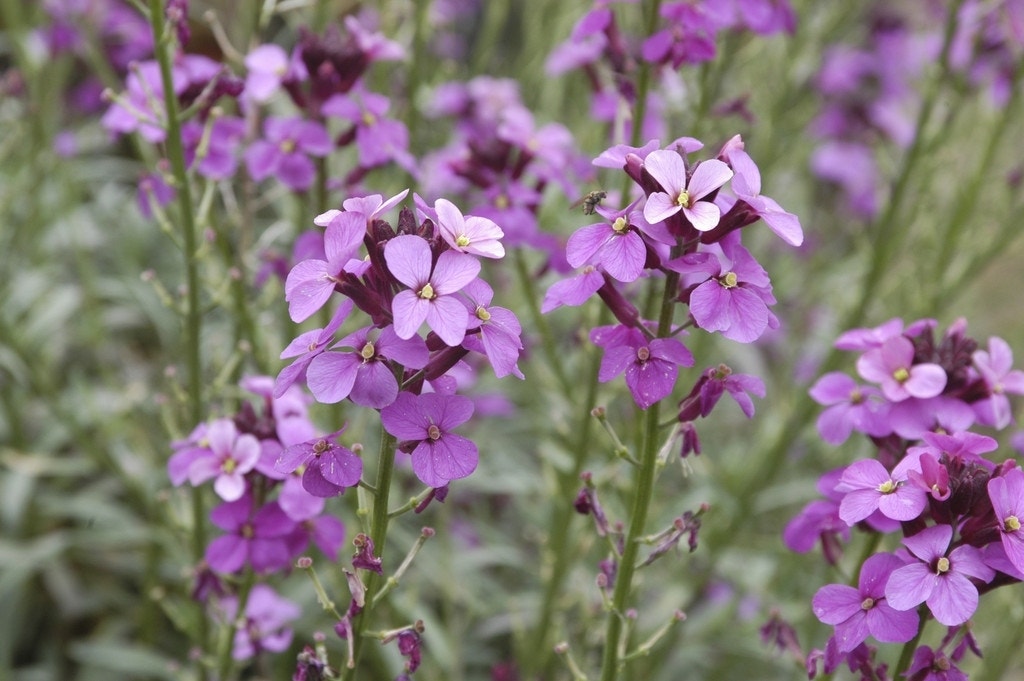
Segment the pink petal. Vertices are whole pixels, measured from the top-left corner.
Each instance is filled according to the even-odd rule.
[[[733,177],[733,172],[725,163],[716,159],[709,159],[697,165],[687,185],[687,189],[691,202],[696,201],[709,194],[722,186]]]
[[[648,172],[662,187],[670,195],[678,195],[686,185],[686,166],[682,157],[674,151],[656,150],[649,153],[644,160],[644,166]],[[664,218],[659,219],[650,221],[657,222]]]
[[[429,245],[423,238],[413,235],[402,235],[389,240],[385,246],[385,259],[389,270],[400,282],[413,289],[418,289],[428,282],[430,275],[432,258]]]
[[[721,212],[717,205],[706,201],[696,201],[688,208],[683,206],[682,210],[689,221],[696,230],[704,232],[714,229],[719,223]]]
[[[402,339],[412,338],[426,319],[432,303],[420,297],[410,290],[398,292],[394,298],[392,304],[392,312],[394,320],[394,329],[397,336]]]

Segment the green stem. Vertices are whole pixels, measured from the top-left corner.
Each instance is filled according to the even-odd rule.
[[[255,573],[249,568],[237,595],[237,604],[234,616],[224,629],[218,652],[218,681],[227,681],[231,678],[234,662],[232,654],[233,650],[234,636],[239,620],[244,620],[249,596],[255,580]]]
[[[901,678],[910,665],[915,651],[922,637],[925,626],[925,622],[922,621],[914,638],[907,642],[905,644],[901,651],[900,657],[895,668],[892,678],[896,679]],[[919,618],[922,613],[922,609],[918,609]]]
[[[377,478],[375,484],[376,491],[371,512],[370,534],[377,557],[382,556],[389,524],[388,509],[389,496],[394,470],[397,439],[382,428],[378,460]],[[346,669],[344,676],[345,681],[353,681],[358,668],[363,646],[363,640],[371,611],[376,604],[375,597],[384,584],[382,576],[370,572],[366,580],[365,608],[353,623],[353,656],[351,668]]]
[[[202,387],[200,333],[201,335],[200,286],[196,254],[197,242],[193,203],[182,142],[178,103],[172,82],[172,38],[165,26],[162,0],[150,0],[149,6],[157,58],[160,68],[167,122],[166,150],[175,180],[185,262],[187,297],[184,344],[184,352],[188,378],[189,422],[194,425],[202,421],[204,414]],[[192,553],[195,563],[202,561],[206,545],[206,516],[201,488],[191,490],[192,532]],[[199,618],[198,642],[204,651],[208,640],[209,628],[206,614],[201,610]]]
[[[517,275],[524,292],[527,301],[526,305],[532,321],[539,334],[544,353],[564,395],[572,395],[575,391],[575,386],[566,375],[561,356],[555,344],[555,335],[551,333],[546,317],[541,313],[538,301],[538,296],[534,277],[529,273],[526,261],[522,249],[515,249],[514,260]]]

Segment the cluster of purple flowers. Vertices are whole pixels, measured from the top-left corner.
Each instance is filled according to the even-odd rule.
[[[168,462],[168,474],[173,484],[198,486],[213,481],[213,490],[223,502],[212,510],[210,519],[223,533],[212,540],[205,551],[205,564],[199,568],[195,597],[209,604],[214,614],[220,613],[228,621],[236,621],[239,597],[230,591],[231,580],[222,580],[219,575],[231,576],[250,570],[264,578],[289,570],[299,556],[303,555],[312,541],[330,560],[336,560],[346,532],[342,520],[324,513],[326,493],[306,481],[312,474],[299,470],[282,472],[277,464],[283,453],[296,444],[312,440],[329,449],[346,451],[349,456],[336,479],[349,487],[359,481],[362,461],[346,448],[328,444],[328,438],[318,438],[308,415],[309,399],[297,387],[274,397],[271,377],[250,377],[243,380],[242,387],[262,400],[259,410],[246,401],[236,415],[201,424],[185,439],[172,443],[175,452]],[[290,644],[291,634],[285,625],[299,616],[299,606],[277,595],[271,586],[262,582],[254,587],[244,605],[246,625],[235,632],[234,658],[247,659],[262,650],[281,651]]]
[[[808,552],[820,539],[825,559],[836,565],[853,526],[879,536],[900,533],[902,547],[872,555],[861,565],[858,587],[835,584],[820,588],[813,600],[814,614],[836,629],[823,654],[814,652],[808,662],[812,675],[821,656],[828,674],[845,660],[851,669],[880,673],[866,640],[904,643],[916,638],[922,619],[922,603],[935,620],[957,632],[975,613],[982,593],[1024,579],[1024,537],[1020,519],[1024,513],[1024,472],[1012,457],[1000,463],[986,457],[999,449],[995,439],[968,430],[978,425],[1002,430],[1013,422],[1007,394],[1024,394],[1024,372],[1012,369],[1013,359],[1009,346],[999,338],[990,338],[987,352],[966,334],[966,324],[960,319],[938,338],[935,320],[924,320],[905,326],[895,318],[876,328],[848,331],[836,342],[840,349],[861,352],[856,367],[864,386],[839,371],[823,376],[811,389],[811,397],[827,407],[817,422],[822,438],[832,444],[842,444],[854,430],[868,436],[877,448],[876,458],[859,460],[824,475],[817,485],[826,498],[809,504],[788,525],[783,536],[789,549]],[[953,669],[968,648],[978,649],[975,643],[959,647],[949,656],[923,645],[914,662],[927,658]]]
[[[740,229],[762,220],[789,245],[800,246],[803,237],[798,217],[783,210],[774,200],[760,194],[761,177],[738,135],[713,158],[693,163],[688,156],[704,147],[699,140],[683,137],[661,150],[655,140],[638,149],[621,145],[607,150],[593,162],[600,167],[623,168],[644,194],[622,209],[595,207],[603,221],[579,229],[567,240],[567,261],[579,270],[574,275],[551,286],[541,307],[545,313],[563,305],[580,305],[596,293],[615,315],[618,324],[594,329],[589,338],[604,350],[599,379],[606,382],[623,373],[636,405],[644,409],[668,396],[675,387],[679,367],[693,366],[694,358],[680,339],[691,326],[743,343],[751,343],[779,324],[769,307],[775,303],[768,274],[742,244]],[[747,416],[754,414],[748,392],[763,397],[764,385],[757,377],[733,375],[729,367],[709,367],[680,406],[680,421],[685,424],[684,453],[700,449],[691,421],[708,414],[725,391],[737,399]],[[642,278],[671,276],[677,288],[669,292],[671,302],[688,307],[688,319],[657,337],[655,322],[643,319],[639,310],[628,298],[632,283]]]

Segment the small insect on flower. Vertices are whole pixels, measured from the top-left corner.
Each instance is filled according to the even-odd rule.
[[[569,210],[573,210],[582,205],[584,215],[592,215],[600,204],[607,196],[607,192],[600,190],[596,190],[590,192],[576,201],[570,206]]]

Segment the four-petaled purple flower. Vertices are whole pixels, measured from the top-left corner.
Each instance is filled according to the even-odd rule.
[[[306,191],[312,184],[316,173],[315,166],[308,156],[323,157],[330,153],[333,147],[332,140],[324,127],[318,122],[294,118],[267,117],[263,127],[265,139],[254,141],[245,154],[246,167],[253,179],[259,181],[273,175],[280,181],[294,191]]]
[[[976,610],[979,598],[977,587],[970,581],[971,577],[986,583],[993,579],[995,572],[983,562],[980,550],[970,545],[959,546],[947,554],[954,529],[948,525],[935,525],[904,539],[903,543],[916,559],[892,572],[885,589],[885,594],[890,606],[898,610],[912,610],[925,601],[937,621],[947,626],[957,626],[967,621]]]
[[[701,200],[724,185],[734,174],[725,163],[716,159],[709,159],[698,164],[690,177],[687,177],[686,163],[676,151],[657,150],[650,153],[644,160],[644,167],[665,191],[652,193],[648,198],[643,211],[645,219],[652,224],[660,222],[681,211],[693,227],[699,231],[709,231],[717,225],[721,216],[720,209],[713,202]]]
[[[991,337],[989,341],[989,351],[976,350],[972,356],[974,365],[984,382],[990,394],[988,398],[976,402],[972,405],[980,423],[1002,430],[1012,422],[1011,408],[1006,393],[1024,394],[1024,371],[1012,370],[1013,358],[1012,350],[1005,341],[997,337]]]
[[[908,484],[908,475],[911,470],[921,473],[920,454],[907,454],[896,466],[890,474],[881,463],[873,459],[866,459],[855,462],[846,468],[835,490],[845,493],[840,506],[840,517],[851,526],[879,510],[887,517],[901,521],[913,520],[919,516],[927,504],[927,492],[918,485]]]
[[[417,395],[402,391],[393,403],[380,412],[381,421],[386,431],[397,438],[404,449],[411,448],[413,471],[424,484],[434,488],[441,487],[453,480],[466,477],[475,470],[478,460],[478,449],[472,441],[451,432],[457,426],[469,420],[474,410],[472,401],[463,396],[432,393]]]
[[[994,477],[989,480],[987,487],[1000,534],[1002,545],[1007,557],[1018,571],[1024,572],[1024,530],[1021,525],[1024,520],[1024,471],[1015,467],[1002,476]]]
[[[903,643],[912,639],[918,631],[918,615],[914,610],[895,610],[885,599],[885,587],[891,573],[905,564],[893,554],[879,553],[868,558],[861,567],[857,588],[838,584],[829,584],[818,590],[812,601],[815,616],[824,623],[835,626],[835,639],[839,652],[844,653],[851,651],[867,639],[869,634],[880,642]]]
[[[477,276],[481,268],[479,261],[470,255],[449,250],[441,254],[433,266],[430,245],[425,239],[414,235],[402,235],[389,240],[385,246],[385,258],[389,271],[402,283],[409,287],[395,295],[392,304],[395,331],[399,338],[408,339],[415,334],[424,321],[449,346],[458,346],[463,340],[469,319],[469,315],[463,304],[452,296]]]
[[[259,459],[261,450],[259,441],[252,434],[239,434],[234,422],[229,419],[217,419],[206,428],[201,441],[195,446],[184,447],[172,456],[168,463],[169,476],[175,485],[180,485],[187,479],[195,487],[215,477],[214,490],[224,501],[234,501],[241,498],[246,489],[245,475],[255,467]]]
[[[903,401],[911,397],[922,398],[930,398],[941,394],[946,385],[947,379],[946,372],[941,366],[931,363],[914,364],[914,347],[912,341],[903,335],[887,339],[880,347],[869,350],[857,360],[857,369],[862,378],[880,384],[882,391],[886,398],[893,402]]]
[[[288,274],[285,284],[286,300],[289,304],[289,315],[294,322],[301,322],[313,315],[326,303],[340,281],[340,277],[362,243],[366,231],[365,220],[360,213],[343,212],[336,215],[327,226],[324,236],[324,243],[326,260],[311,258],[297,263]]]
[[[358,484],[362,473],[362,461],[355,453],[337,443],[337,438],[342,431],[340,430],[331,435],[311,440],[288,447],[282,451],[275,465],[275,469],[282,473],[290,473],[302,467],[302,485],[310,494],[320,497],[333,497]]]
[[[285,625],[301,616],[301,607],[296,603],[280,596],[267,584],[255,584],[252,589],[246,604],[243,620],[235,631],[233,642],[232,656],[236,660],[244,660],[257,656],[261,651],[282,652],[290,646],[292,638],[292,630]],[[236,620],[238,604],[236,597],[223,599],[222,605],[226,619],[232,623]]]
[[[208,546],[205,555],[206,562],[217,572],[230,573],[238,571],[248,562],[256,572],[267,572],[285,568],[291,561],[293,542],[303,539],[295,534],[297,523],[287,516],[276,501],[268,503],[252,515],[253,498],[247,493],[238,500],[221,504],[211,511],[210,518],[213,524],[229,533],[216,538]]]
[[[591,342],[605,349],[598,377],[601,382],[607,382],[624,371],[626,383],[637,405],[642,409],[646,409],[670,394],[676,382],[679,366],[693,366],[694,358],[688,349],[678,340],[671,338],[657,338],[649,341],[637,328],[615,327],[599,327],[591,332]]]
[[[504,235],[502,229],[494,222],[488,218],[476,216],[463,216],[462,212],[453,204],[445,199],[438,199],[434,205],[437,216],[437,225],[439,233],[453,250],[477,256],[498,259],[504,257],[505,252],[500,240]]]

